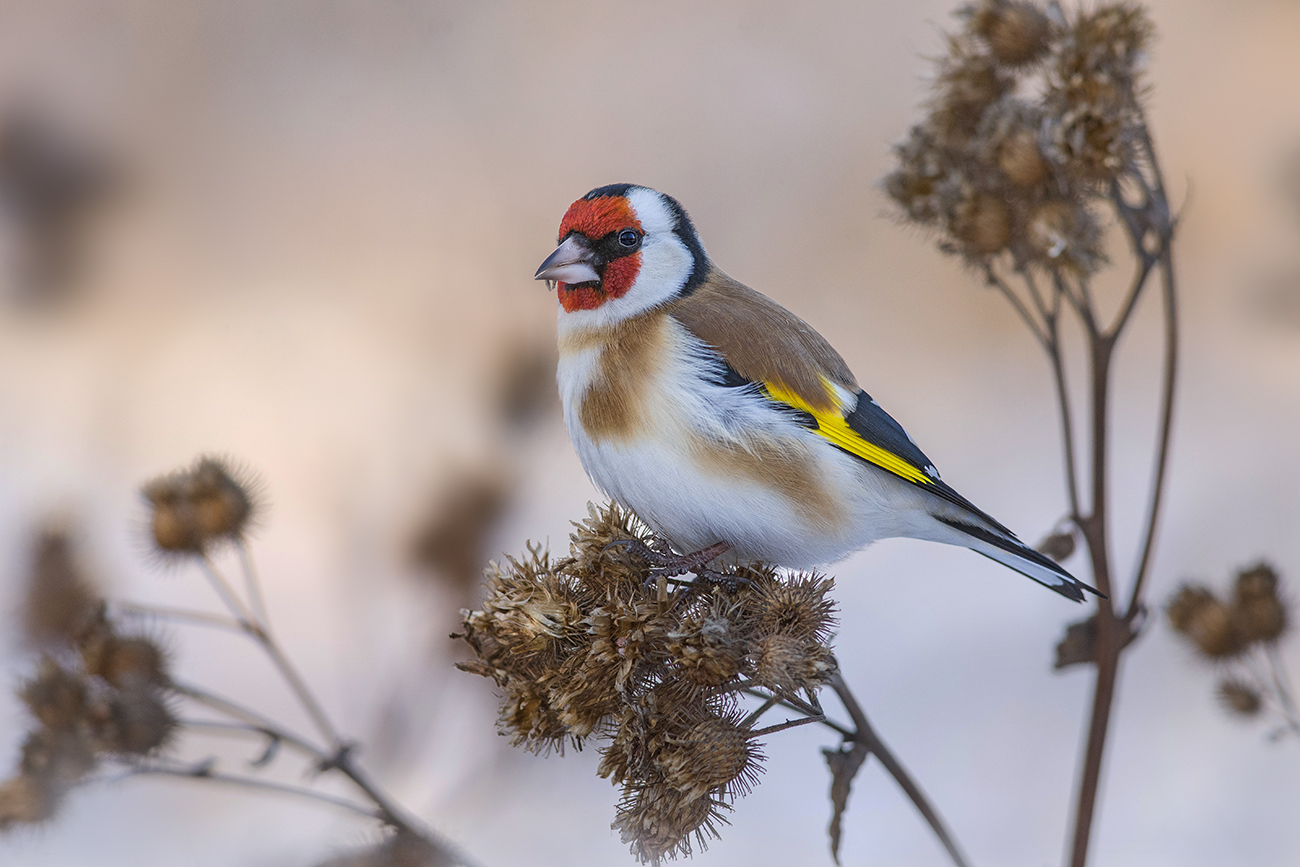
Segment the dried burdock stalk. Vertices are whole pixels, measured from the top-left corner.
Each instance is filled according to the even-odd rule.
[[[1094,615],[1070,626],[1058,649],[1057,668],[1091,663],[1097,672],[1086,746],[1080,769],[1070,864],[1082,867],[1086,861],[1120,656],[1141,623],[1170,441],[1177,340],[1173,242],[1176,226],[1143,106],[1150,93],[1141,76],[1154,30],[1143,7],[1125,2],[1086,6],[1075,12],[1023,0],[978,0],[960,8],[961,30],[949,36],[947,53],[938,59],[927,114],[896,148],[897,166],[882,184],[905,221],[932,229],[942,252],[958,257],[1007,300],[1045,352],[1052,370],[1061,419],[1068,519],[1087,548],[1095,586],[1104,594]],[[1164,352],[1150,498],[1139,537],[1137,564],[1121,605],[1110,540],[1109,424],[1112,364],[1118,342],[1153,275],[1158,272],[1162,296]],[[1067,358],[1061,333],[1072,317],[1084,334],[1089,387],[1086,465],[1076,450],[1075,406],[1067,389]],[[1104,298],[1093,280],[1106,265],[1106,226],[1116,226],[1126,236],[1133,263],[1133,282],[1118,298]],[[1226,622],[1217,608],[1196,608],[1194,628],[1203,651],[1227,658],[1238,652],[1243,624]],[[1064,559],[1073,553],[1073,533],[1058,531],[1044,544],[1052,556]],[[1254,629],[1278,628],[1261,604]],[[1080,484],[1081,463],[1091,475],[1090,484]]]
[[[480,610],[463,612],[463,638],[476,656],[458,667],[493,679],[501,694],[500,729],[516,743],[541,752],[581,746],[594,737],[602,742],[599,774],[622,789],[613,825],[640,861],[655,863],[704,848],[726,822],[725,813],[756,784],[762,763],[761,738],[786,728],[809,723],[825,723],[849,741],[861,737],[868,752],[889,755],[877,738],[827,720],[815,695],[837,676],[838,666],[829,646],[835,621],[831,579],[813,574],[784,575],[762,562],[731,568],[688,583],[662,577],[652,563],[667,545],[629,512],[613,504],[592,508],[571,536],[569,556],[555,560],[539,547],[489,567],[486,597]],[[897,761],[889,756],[890,770],[944,836],[939,820]],[[776,707],[798,714],[794,719],[760,728],[762,716]],[[741,698],[760,703],[746,711]],[[836,822],[844,799],[835,802]]]
[[[17,775],[0,784],[0,830],[50,819],[70,789],[98,776],[147,775],[169,776],[310,798],[361,813],[393,832],[386,842],[358,862],[425,867],[471,863],[420,825],[369,779],[356,760],[357,744],[341,736],[273,634],[245,539],[258,502],[244,473],[233,470],[228,461],[204,456],[189,467],[155,479],[142,489],[150,508],[149,533],[156,553],[197,567],[225,604],[227,615],[104,601],[93,594],[93,585],[74,570],[66,537],[46,534],[40,538],[29,592],[28,629],[49,648],[33,676],[18,691],[35,723],[25,742]],[[302,735],[255,709],[174,677],[172,656],[155,631],[141,631],[138,617],[233,630],[258,643],[315,725],[318,737]],[[262,741],[261,755],[249,763],[251,773],[225,773],[215,759],[181,760],[183,735],[189,732]],[[287,750],[306,760],[313,776],[335,771],[353,783],[359,798],[342,798],[305,786],[288,785],[256,775]],[[229,548],[243,578],[242,594],[228,581],[213,554]],[[180,713],[198,708],[219,719],[188,719]]]

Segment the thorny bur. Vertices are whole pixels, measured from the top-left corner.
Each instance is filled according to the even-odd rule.
[[[938,229],[941,249],[981,268],[1006,253],[1014,270],[1039,269],[1085,277],[1105,263],[1099,209],[1110,194],[1111,185],[1138,171],[1135,143],[1144,133],[1139,75],[1152,28],[1141,8],[1127,3],[1109,4],[1069,16],[1055,3],[1043,7],[1018,0],[978,0],[959,11],[965,28],[949,38],[947,55],[940,59],[928,116],[895,149],[899,167],[885,179],[885,189],[908,221]]]
[[[835,605],[827,598],[833,581],[816,575],[781,576],[763,563],[725,570],[723,581],[696,581],[670,589],[642,556],[618,543],[637,541],[656,548],[664,543],[629,513],[612,504],[592,510],[571,537],[570,557],[554,560],[536,546],[523,558],[489,566],[487,596],[480,611],[464,611],[463,634],[478,658],[459,667],[493,679],[503,694],[500,727],[518,744],[542,752],[599,738],[604,741],[599,774],[622,788],[614,826],[639,859],[652,863],[692,851],[693,838],[702,848],[725,820],[721,812],[756,783],[762,757],[757,739],[770,730],[756,728],[758,714],[740,708],[742,691],[770,698],[763,711],[785,697],[812,696],[837,670],[829,645]]]

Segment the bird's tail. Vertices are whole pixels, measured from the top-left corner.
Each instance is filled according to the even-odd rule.
[[[1051,559],[1024,544],[999,524],[995,524],[997,530],[952,516],[931,514],[933,518],[960,535],[953,534],[941,540],[949,543],[962,545],[1003,564],[1077,602],[1084,602],[1084,591],[1102,596],[1096,589],[1080,581]]]

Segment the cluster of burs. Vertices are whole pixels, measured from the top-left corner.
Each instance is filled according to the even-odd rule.
[[[1019,271],[1032,266],[1087,276],[1105,262],[1097,204],[1127,175],[1136,175],[1146,129],[1141,109],[1140,66],[1153,29],[1141,8],[1127,4],[1104,5],[1069,16],[1055,3],[1042,8],[1030,3],[987,0],[963,8],[964,29],[949,37],[948,53],[941,60],[928,115],[896,149],[899,166],[885,181],[887,193],[901,206],[906,220],[939,230],[941,248],[977,266],[1006,251]]]
[[[613,505],[593,510],[571,537],[570,557],[554,561],[538,547],[525,558],[490,567],[488,593],[480,611],[465,612],[463,635],[478,657],[461,668],[493,678],[503,694],[501,726],[516,742],[537,750],[560,749],[595,736],[605,741],[599,773],[623,789],[615,825],[638,858],[652,862],[691,850],[692,837],[703,846],[731,801],[754,785],[761,757],[756,739],[782,727],[756,728],[759,711],[745,715],[739,704],[741,694],[768,699],[759,712],[774,705],[815,707],[815,691],[837,671],[828,643],[833,625],[832,580],[812,574],[781,575],[763,563],[725,570],[720,579],[673,585],[658,577],[648,560],[623,544],[631,539],[654,547],[663,543],[629,513]]]

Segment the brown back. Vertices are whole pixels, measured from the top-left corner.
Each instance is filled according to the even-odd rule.
[[[734,370],[744,378],[756,382],[771,382],[797,394],[816,410],[832,409],[833,403],[821,380],[822,376],[855,392],[858,388],[855,378],[842,358],[811,326],[773,301],[714,268],[706,279],[694,292],[670,305],[667,312],[697,337],[720,353]]]

